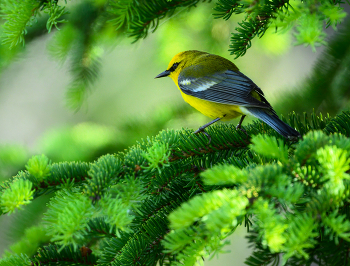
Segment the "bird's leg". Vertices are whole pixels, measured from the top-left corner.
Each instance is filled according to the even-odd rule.
[[[242,115],[240,120],[237,126],[236,125],[236,130],[238,130],[238,129],[242,131],[248,136],[247,132],[246,131],[246,130],[241,127],[243,121],[246,116],[247,115]]]
[[[243,121],[246,116],[247,115],[242,115],[240,120],[237,126],[236,127],[237,131],[239,129],[243,129],[241,127]]]
[[[222,118],[217,117],[219,118],[217,118],[202,126],[198,128],[199,129],[194,132],[196,134],[197,134],[201,132],[204,132],[204,129],[207,127],[220,120]]]
[[[211,140],[211,136],[206,132],[205,131],[204,129],[209,126],[218,121],[222,118],[219,117],[202,126],[198,128],[199,129],[195,131],[194,134],[197,134],[201,132],[207,136],[209,140],[208,144],[210,144]]]

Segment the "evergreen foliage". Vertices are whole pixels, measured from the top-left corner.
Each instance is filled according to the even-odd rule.
[[[14,211],[15,209],[19,208],[23,205],[29,204],[31,199],[33,199],[33,196],[34,192],[32,189],[32,183],[28,180],[20,179],[15,182],[11,183],[9,187],[5,190],[3,192],[1,195],[0,202],[2,212],[10,213]]]
[[[54,26],[58,30],[49,46],[49,50],[53,56],[62,62],[69,59],[70,63],[70,70],[73,77],[67,92],[67,105],[74,109],[78,109],[88,94],[99,73],[101,66],[100,60],[103,53],[103,47],[107,39],[115,41],[116,37],[130,37],[135,41],[147,37],[149,32],[153,32],[158,28],[160,21],[175,15],[177,10],[190,9],[210,1],[190,0],[150,0],[146,1],[128,0],[123,1],[109,0],[90,0],[67,6],[67,1],[49,0],[25,0],[21,1],[9,0],[3,0],[0,5],[0,14],[4,21],[1,31],[1,44],[13,48],[20,44],[24,44],[27,32],[29,40],[36,36],[41,35],[44,27],[49,34]],[[326,34],[323,27],[331,26],[336,29],[337,25],[342,22],[346,14],[341,6],[342,0],[331,1],[325,0],[301,2],[282,0],[266,1],[216,0],[212,18],[228,20],[235,14],[246,14],[233,33],[229,50],[236,58],[244,55],[251,46],[251,42],[254,37],[262,37],[268,28],[274,28],[278,32],[294,29],[296,44],[310,45],[312,49],[326,43]],[[9,53],[7,61],[13,59],[17,49],[13,54]]]
[[[325,265],[347,265],[350,236],[350,224],[348,200],[349,195],[350,147],[350,112],[348,111],[332,119],[321,115],[301,118],[293,113],[288,120],[304,135],[298,142],[289,142],[263,123],[256,121],[245,127],[249,137],[230,124],[218,124],[207,129],[213,140],[208,146],[205,135],[193,135],[190,130],[162,131],[155,137],[142,140],[122,153],[102,156],[93,163],[52,163],[44,156],[36,156],[29,160],[26,171],[22,172],[1,186],[1,203],[3,214],[14,210],[13,203],[8,200],[10,192],[18,198],[27,198],[26,203],[44,194],[56,192],[51,199],[43,223],[38,227],[50,236],[50,246],[39,247],[45,241],[35,240],[38,249],[36,255],[10,255],[0,262],[30,261],[36,265],[49,265],[54,261],[64,265],[155,265],[193,265],[203,259],[221,252],[229,242],[225,239],[239,226],[246,225],[248,232],[248,238],[255,251],[246,261],[246,265],[278,265],[281,258],[284,265],[309,265],[313,262]],[[30,191],[24,190],[18,183],[31,183]],[[45,178],[39,180],[34,173],[44,173]]]
[[[322,112],[326,111],[332,115],[334,115],[348,108],[348,104],[350,97],[349,89],[350,63],[350,20],[347,20],[336,36],[329,41],[329,44],[325,50],[316,62],[311,74],[303,83],[300,90],[294,89],[284,92],[281,96],[277,104],[287,111],[290,108],[296,112],[310,112],[314,109]]]
[[[204,134],[196,135],[188,129],[162,131],[156,136],[142,140],[120,153],[103,155],[92,163],[93,153],[83,162],[53,162],[45,155],[32,157],[17,175],[0,184],[0,214],[10,214],[44,195],[52,195],[42,223],[29,229],[23,238],[11,247],[5,258],[0,260],[0,265],[164,265],[193,265],[222,252],[228,243],[226,239],[239,226],[245,226],[254,252],[246,261],[247,265],[277,265],[281,262],[285,265],[349,265],[350,235],[349,181],[350,167],[350,110],[334,117],[311,114],[302,116],[291,114],[288,123],[302,134],[303,138],[295,142],[284,139],[264,123],[256,121],[244,127],[247,135],[230,124],[217,124],[206,129],[213,139],[209,145]],[[193,8],[207,1],[192,0],[180,1],[176,0],[124,1],[89,0],[70,5],[65,1],[49,0],[2,0],[0,10],[4,22],[0,31],[2,40],[0,52],[9,47],[13,51],[0,58],[0,68],[10,62],[21,49],[19,45],[42,34],[43,27],[49,33],[54,27],[58,30],[49,43],[49,52],[61,62],[69,61],[73,78],[68,91],[68,104],[73,108],[78,108],[98,76],[103,49],[101,40],[113,40],[118,36],[127,36],[136,41],[156,30],[161,20],[175,15],[177,10]],[[246,14],[231,38],[230,52],[237,57],[244,55],[255,36],[262,37],[270,26],[282,31],[294,28],[296,43],[315,47],[325,43],[324,26],[336,27],[345,17],[340,1],[292,2],[281,0],[259,1],[216,0],[214,18],[228,20],[235,14]],[[349,45],[349,30],[344,30],[331,45],[318,64],[309,83],[311,90],[317,89],[319,97],[302,96],[309,102],[299,100],[299,94],[291,101],[302,106],[319,107],[325,95],[330,95],[327,105],[333,114],[346,107],[344,95],[348,97],[348,49],[338,49]],[[108,130],[105,145],[109,146],[112,133]],[[22,243],[31,243],[31,250]],[[140,129],[146,124],[137,122]]]
[[[0,260],[0,265],[3,266],[11,266],[26,265],[30,265],[30,261],[28,257],[25,255],[14,255],[7,258]]]

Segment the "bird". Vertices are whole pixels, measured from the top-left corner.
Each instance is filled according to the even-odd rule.
[[[223,57],[205,52],[194,50],[188,50],[175,55],[168,65],[167,69],[154,78],[170,77],[179,89],[184,100],[186,102],[203,114],[213,119],[213,120],[197,129],[194,133],[204,133],[209,139],[209,144],[211,141],[211,137],[204,129],[220,120],[225,121],[242,116],[236,128],[246,132],[241,126],[246,115],[251,115],[263,121],[281,135],[286,138],[294,140],[300,138],[300,133],[280,119],[270,104],[266,99],[263,92],[252,80],[242,73],[234,63]]]

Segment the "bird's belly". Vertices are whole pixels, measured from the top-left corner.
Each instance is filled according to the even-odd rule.
[[[220,120],[229,120],[237,117],[243,115],[243,113],[239,106],[235,105],[222,104],[200,99],[193,96],[188,95],[184,93],[180,90],[182,95],[183,99],[193,107],[199,111],[203,114],[214,119],[220,117],[218,118],[223,118]]]

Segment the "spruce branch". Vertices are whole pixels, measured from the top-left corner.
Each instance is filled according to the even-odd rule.
[[[129,23],[129,28],[128,35],[134,38],[136,41],[142,38],[146,38],[149,31],[154,32],[158,28],[160,19],[164,19],[167,15],[170,16],[174,14],[176,8],[187,7],[191,7],[196,6],[196,4],[200,2],[200,0],[172,0],[171,2],[164,0],[150,0],[141,2],[137,1],[133,1],[134,6],[136,6],[137,14],[133,15],[134,20]],[[205,2],[205,0],[201,1]]]
[[[78,249],[73,248],[73,246],[69,246],[62,248],[61,246],[55,245],[50,244],[50,245],[44,247],[38,250],[38,252],[31,261],[35,265],[49,265],[54,264],[65,265],[69,265],[76,264],[85,266],[97,265],[97,257],[89,252],[84,250],[89,250],[83,246]]]
[[[276,17],[275,16],[274,13],[278,12],[279,9],[287,7],[288,1],[280,0],[282,1],[272,1],[270,6],[266,5],[265,10],[263,9],[256,14],[255,17],[247,16],[247,21],[243,21],[237,24],[241,27],[236,29],[237,33],[233,33],[231,38],[231,42],[229,51],[237,57],[242,56],[246,53],[247,49],[251,47],[251,41],[256,35],[260,38],[263,36],[270,25],[270,20]]]
[[[1,211],[4,213],[9,213],[9,214],[15,211],[15,209],[21,209],[21,206],[29,204],[33,198],[34,191],[32,189],[32,183],[28,180],[19,179],[13,183],[6,189],[2,192],[0,199],[0,203]]]
[[[349,78],[350,54],[350,20],[346,20],[342,26],[343,26],[335,36],[329,40],[328,46],[318,58],[310,76],[304,80],[300,90],[297,93],[294,89],[287,92],[277,104],[285,110],[292,109],[297,112],[305,111],[309,113],[314,109],[324,113],[328,113],[333,116],[348,109],[348,102],[350,98],[348,76]],[[349,136],[349,125],[345,122],[336,126],[339,132]],[[328,126],[333,127],[333,122]]]
[[[26,255],[22,254],[20,255],[13,255],[6,258],[0,260],[0,266],[11,266],[26,265],[30,265],[30,261],[28,257]]]
[[[6,20],[3,26],[3,32],[4,36],[2,42],[2,43],[7,45],[11,48],[19,44],[24,44],[24,36],[27,31],[26,27],[32,23],[38,11],[39,5],[37,1],[33,0],[25,0],[21,1],[11,0],[3,0],[0,5],[1,17]]]
[[[65,6],[59,6],[57,0],[42,1],[32,0],[25,0],[21,1],[11,0],[3,0],[0,5],[0,15],[5,21],[3,28],[3,38],[2,43],[8,45],[12,48],[20,44],[25,44],[25,36],[28,31],[28,27],[32,27],[37,21],[37,17],[43,12],[48,14],[46,26],[49,33],[53,25],[58,29],[59,29],[57,25],[68,21],[59,18],[66,16],[65,15],[69,13],[65,10]]]
[[[49,17],[48,21],[47,19],[46,27],[48,31],[48,33],[50,33],[53,26],[58,30],[60,30],[58,26],[58,24],[64,23],[68,21],[64,19],[58,20],[62,17],[68,14],[68,13],[65,8],[65,6],[58,6],[58,0],[50,0],[50,2],[45,2],[43,6],[42,5],[42,9],[43,11],[48,13]]]
[[[112,198],[111,194],[104,197],[99,201],[99,205],[101,208],[103,216],[105,216],[105,222],[110,225],[109,233],[117,234],[115,235],[120,238],[120,231],[128,232],[129,228],[128,226],[132,221],[134,217],[129,213],[131,208],[127,204],[123,203],[123,200],[119,198]]]
[[[286,265],[323,261],[327,265],[341,265],[339,261],[345,261],[348,248],[350,207],[347,199],[350,193],[349,173],[350,163],[349,158],[350,140],[344,135],[337,133],[337,127],[328,127],[336,121],[341,124],[349,122],[349,111],[332,119],[314,115],[299,117],[292,113],[290,120],[298,130],[302,129],[303,139],[296,143],[286,140],[259,121],[245,127],[251,136],[250,145],[234,146],[225,150],[219,149],[204,153],[198,152],[205,144],[202,136],[190,135],[190,130],[162,131],[157,136],[143,140],[123,153],[103,156],[91,164],[77,163],[49,164],[46,157],[36,157],[28,164],[34,173],[23,172],[1,186],[2,196],[15,182],[30,180],[39,191],[35,196],[58,190],[45,215],[47,230],[52,237],[50,245],[40,250],[33,263],[56,261],[62,263],[79,263],[89,265],[154,265],[158,263],[165,265],[186,263],[193,265],[197,261],[219,253],[227,244],[226,238],[241,224],[249,225],[250,239],[255,251],[247,261],[247,265],[258,265],[262,263],[278,263],[278,257],[282,256]],[[157,159],[167,156],[171,150],[180,154],[181,150],[195,150],[194,155],[170,161],[157,170],[145,168],[150,162],[142,155],[155,152]],[[238,141],[245,136],[234,130],[221,130],[232,127],[216,125],[211,128],[216,143],[210,145],[225,145],[226,138]],[[42,181],[37,181],[34,175],[50,165]],[[41,188],[44,183],[49,191]]]
[[[51,171],[51,164],[48,158],[44,155],[40,155],[42,156],[33,156],[28,162],[26,166],[27,172],[35,178],[36,182],[42,182],[46,177],[50,175]]]
[[[207,1],[193,0],[160,0],[138,1],[134,0],[120,1],[83,1],[77,5],[67,6],[66,1],[47,0],[43,1],[35,0],[4,0],[1,4],[0,14],[5,21],[2,28],[2,43],[12,48],[19,44],[24,44],[25,39],[30,40],[43,34],[43,26],[49,34],[54,26],[58,31],[49,46],[50,53],[62,62],[69,58],[72,78],[66,94],[67,106],[77,111],[91,91],[100,71],[103,52],[103,45],[102,40],[115,41],[115,36],[127,36],[132,38],[136,41],[147,37],[149,32],[156,31],[161,21],[178,14],[174,11],[181,9],[189,9]],[[296,44],[309,45],[314,51],[317,46],[326,44],[324,27],[331,26],[335,28],[343,21],[346,14],[340,5],[342,1],[338,0],[331,2],[323,0],[299,3],[285,0],[261,1],[218,0],[214,9],[214,19],[222,18],[227,20],[235,14],[245,14],[245,18],[239,23],[231,37],[231,43],[228,49],[236,58],[245,54],[251,46],[251,42],[256,36],[261,38],[269,28],[274,28],[278,31],[285,31],[293,28]],[[346,94],[346,82],[337,79],[341,84],[334,89],[337,93]],[[22,49],[17,48],[16,51],[6,52],[9,58],[0,64],[8,64],[7,60],[13,60],[15,55]],[[109,30],[111,26],[117,30],[116,35],[110,34]],[[330,103],[336,103],[335,99],[331,99]],[[330,76],[334,71],[328,71]],[[342,73],[347,77],[349,73]],[[342,64],[341,69],[346,69]],[[331,65],[331,69],[337,69]],[[333,104],[338,108],[339,104]],[[289,101],[294,103],[300,101]],[[344,51],[348,49],[338,49]],[[329,87],[333,87],[324,82]]]
[[[90,235],[94,235],[92,236],[102,238],[106,237],[111,238],[113,237],[115,238],[118,236],[114,233],[116,233],[116,229],[115,226],[111,226],[110,224],[106,222],[105,218],[100,217],[96,217],[96,218],[89,220],[88,225],[89,230],[88,233]]]
[[[78,245],[82,242],[87,233],[88,227],[88,218],[92,216],[94,210],[93,209],[90,202],[86,196],[78,193],[77,191],[71,192],[67,190],[56,192],[56,197],[51,200],[49,205],[50,207],[46,213],[44,219],[44,224],[47,228],[47,232],[51,237],[51,241],[61,245],[60,251],[69,244],[72,244],[73,248],[77,249]]]
[[[339,215],[337,211],[333,211],[332,213],[327,215],[323,215],[322,220],[327,227],[326,226],[325,233],[326,235],[330,235],[330,239],[335,241],[336,245],[340,244],[339,243],[339,237],[347,241],[348,242],[350,242],[350,221],[346,219],[346,215]]]
[[[117,182],[117,177],[121,170],[122,165],[120,160],[114,156],[108,154],[98,159],[95,163],[90,166],[88,173],[88,175],[92,178],[87,180],[86,189],[86,194],[94,201],[99,200],[105,192],[105,189],[113,182]]]

